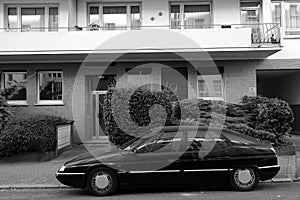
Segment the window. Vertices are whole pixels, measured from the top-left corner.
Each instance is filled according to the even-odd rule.
[[[103,27],[103,30],[124,30],[130,27],[130,29],[140,29],[141,25],[141,20],[140,5],[138,4],[105,4],[101,5],[93,4],[88,6],[89,12],[88,21],[89,19],[89,25],[91,28],[91,30],[97,30],[101,27]]]
[[[198,75],[198,97],[200,98],[214,100],[223,100],[223,84],[222,75]]]
[[[284,29],[285,36],[289,37],[293,37],[295,35],[300,35],[300,2],[286,1],[273,1],[272,4],[272,15],[273,23],[279,23],[281,27],[285,28]]]
[[[1,77],[2,79],[1,84],[2,82],[2,89],[14,87],[17,83],[21,83],[22,87],[14,94],[8,98],[8,103],[11,104],[22,104],[26,103],[27,97],[27,95],[25,83],[27,76],[26,72],[4,72]]]
[[[151,68],[127,68],[126,71],[125,80],[126,78],[125,83],[126,87],[140,87],[144,85],[147,85],[152,83],[152,72]]]
[[[276,2],[274,3],[273,1],[271,5],[272,9],[272,21],[273,23],[277,23],[281,25],[281,3]]]
[[[210,28],[211,26],[211,7],[210,3],[204,3],[206,2],[202,3],[172,3],[170,6],[170,23],[171,29],[181,29],[179,28],[189,29]]]
[[[242,2],[240,3],[241,11],[241,20],[242,24],[259,24],[260,22],[260,10],[261,6],[260,5],[260,1],[255,2],[255,1],[253,2]]]
[[[57,71],[48,71],[46,72],[38,72],[38,103],[62,103],[63,101],[63,72]]]
[[[288,35],[299,35],[300,33],[300,3],[287,3],[285,2],[284,10],[285,14],[285,26],[284,28],[289,31],[284,32]]]
[[[26,31],[57,31],[58,29],[58,7],[56,6],[43,6],[15,5],[13,6],[7,6],[7,31],[19,31],[17,30]]]
[[[200,158],[206,155],[207,154],[201,154],[205,152],[210,152],[210,156],[217,156],[217,152],[222,150],[226,148],[229,144],[228,143],[223,136],[216,132],[215,131],[206,129],[208,130],[198,130],[198,132],[192,131],[188,131],[187,144],[186,152],[189,153],[197,153],[189,156],[197,157],[199,156]]]
[[[49,7],[49,31],[58,31],[58,8],[56,7]]]

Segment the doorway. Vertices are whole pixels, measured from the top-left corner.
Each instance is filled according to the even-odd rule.
[[[102,140],[107,140],[107,137],[104,132],[105,131],[103,109],[103,105],[106,93],[107,93],[109,86],[111,86],[115,83],[115,79],[116,75],[114,74],[106,74],[108,75],[96,76],[89,76],[87,77],[88,83],[88,98],[89,100],[87,105],[88,115],[88,122],[89,126],[87,129],[89,133],[87,139],[89,140],[93,140],[97,141]]]

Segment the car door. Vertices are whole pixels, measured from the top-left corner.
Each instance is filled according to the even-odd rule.
[[[134,152],[126,162],[127,168],[130,167],[131,170],[125,175],[128,182],[135,185],[140,186],[178,186],[182,184],[181,173],[179,168],[176,162],[177,158],[181,155],[180,151],[179,151],[183,135],[183,132],[171,131],[163,131],[160,136],[139,145],[135,148]]]
[[[188,139],[187,148],[184,154],[180,158],[181,167],[183,170],[183,177],[185,185],[193,185],[197,184],[200,185],[205,183],[211,181],[221,182],[225,180],[228,174],[229,156],[228,158],[227,150],[230,144],[227,140],[213,133],[209,133],[207,134],[198,134],[195,136],[191,136],[191,134],[188,134]]]

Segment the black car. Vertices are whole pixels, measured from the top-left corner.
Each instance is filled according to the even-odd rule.
[[[235,190],[246,191],[253,190],[259,182],[273,178],[279,171],[278,159],[274,150],[270,144],[264,143],[242,134],[224,129],[204,127],[188,126],[171,126],[151,130],[141,138],[130,141],[124,144],[120,149],[103,152],[94,151],[74,158],[59,169],[56,174],[56,178],[62,183],[66,185],[78,188],[84,188],[93,194],[101,196],[113,194],[119,187],[139,187],[168,186],[172,187],[179,186],[196,186],[209,183],[229,183]]]

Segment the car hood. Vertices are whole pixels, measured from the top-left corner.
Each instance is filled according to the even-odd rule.
[[[123,155],[128,153],[128,152],[118,149],[110,149],[106,150],[97,150],[89,151],[85,153],[80,154],[64,164],[67,165],[84,165],[98,163],[105,163],[114,161],[115,162],[119,160]]]

